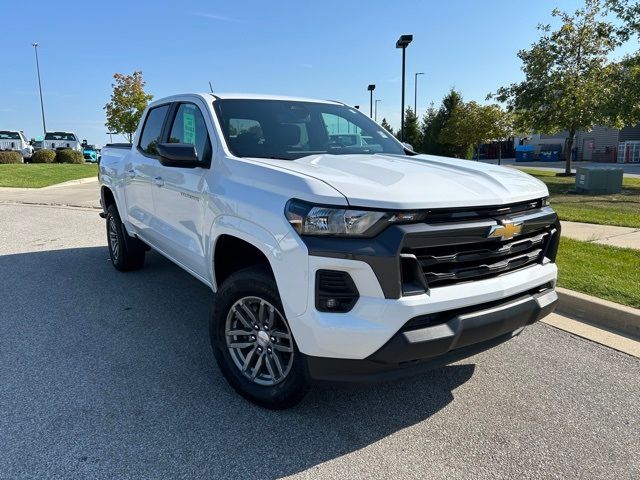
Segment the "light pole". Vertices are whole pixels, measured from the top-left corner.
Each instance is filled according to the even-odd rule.
[[[374,103],[375,103],[375,106],[374,121],[378,122],[377,121],[377,106],[380,101],[381,103],[381,99],[376,99]]]
[[[113,143],[113,139],[112,138],[113,132],[107,132],[107,133],[110,137],[110,143]]]
[[[38,81],[41,107],[42,120],[43,126],[44,136],[46,136],[46,132],[45,115],[44,111],[42,91],[41,84],[41,80],[39,68],[39,63],[38,52],[37,48],[39,44],[35,42],[31,44],[34,47],[36,60],[37,72]]]
[[[367,89],[370,93],[370,118],[373,118],[373,92],[375,89],[375,85],[373,84],[369,84],[367,88]]]
[[[405,60],[406,48],[411,42],[413,38],[413,35],[401,35],[396,43],[396,48],[402,48],[402,84],[401,107],[401,141],[404,141],[404,115],[405,93]]]
[[[418,116],[417,111],[417,104],[418,80],[418,75],[424,75],[424,72],[419,72],[414,74],[414,86],[415,90],[414,97],[414,113],[417,117]]]

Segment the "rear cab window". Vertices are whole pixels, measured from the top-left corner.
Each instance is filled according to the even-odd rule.
[[[20,135],[16,132],[4,131],[0,131],[0,140],[18,140],[20,139]]]
[[[158,154],[156,147],[157,144],[161,142],[162,129],[169,109],[169,104],[156,107],[150,109],[145,120],[138,145],[138,149],[143,153],[147,155],[157,156]]]

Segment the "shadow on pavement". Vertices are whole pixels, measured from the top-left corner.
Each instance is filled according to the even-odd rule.
[[[136,477],[150,478],[205,477],[275,478],[293,474],[365,447],[438,412],[453,400],[452,391],[472,377],[474,365],[449,366],[409,380],[363,387],[318,387],[295,409],[275,413],[253,406],[234,393],[219,373],[209,347],[207,318],[212,293],[203,285],[159,255],[149,254],[145,269],[123,275],[111,268],[106,247],[97,247],[0,256],[0,403],[0,469],[8,478],[32,476],[111,478]]]

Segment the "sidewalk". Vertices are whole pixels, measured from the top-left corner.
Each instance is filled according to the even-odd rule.
[[[0,203],[18,203],[55,205],[81,207],[96,208],[100,208],[100,196],[97,178],[92,178],[73,181],[42,188],[8,188],[4,187],[0,188]]]
[[[562,236],[578,240],[625,248],[640,249],[640,228],[634,228],[604,225],[591,224],[575,222],[562,221]]]
[[[510,166],[516,168],[533,169],[557,172],[558,173],[565,171],[565,161],[555,162],[543,162],[539,161],[525,162],[517,162],[512,158],[502,159],[501,164],[504,166]],[[624,176],[630,178],[640,178],[640,163],[606,163],[583,161],[572,161],[572,172],[575,173],[577,167],[585,167],[589,166],[600,167],[611,167],[622,168],[624,171]],[[499,162],[495,159],[481,159],[480,161],[484,163],[495,164]]]

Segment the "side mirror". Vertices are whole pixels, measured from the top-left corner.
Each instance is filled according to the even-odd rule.
[[[402,145],[407,149],[413,152],[414,150],[413,146],[411,144],[404,142],[402,142]]]
[[[196,150],[194,145],[181,143],[160,143],[155,146],[160,158],[159,160],[162,165],[167,166],[183,168],[194,168],[199,166],[203,166],[203,162],[199,161]]]

